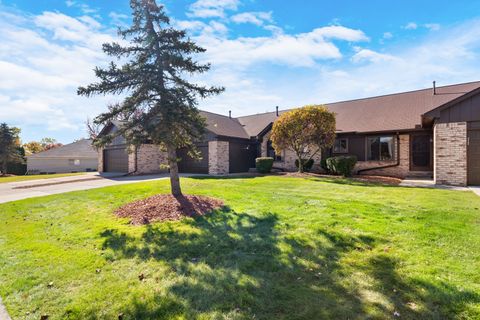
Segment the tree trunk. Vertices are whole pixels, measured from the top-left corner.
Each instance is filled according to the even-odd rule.
[[[181,186],[180,185],[179,174],[177,156],[176,148],[172,146],[167,146],[168,162],[169,162],[170,174],[171,192],[173,196],[182,196]]]
[[[299,153],[297,153],[298,165],[298,171],[299,173],[303,173],[304,171],[304,167],[302,159]]]
[[[7,162],[5,159],[2,163],[2,174],[6,175],[7,173]]]

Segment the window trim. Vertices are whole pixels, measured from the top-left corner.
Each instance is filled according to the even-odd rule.
[[[366,136],[365,139],[365,161],[380,162],[389,162],[396,161],[398,156],[397,153],[397,149],[396,151],[398,141],[396,139],[397,135],[393,134],[389,135],[390,134],[387,134],[383,135],[374,135]],[[381,141],[381,138],[392,138],[393,143],[392,150],[392,158],[390,159],[381,159],[381,146],[379,149],[379,159],[377,160],[370,160],[369,157],[369,145],[368,141],[373,138],[379,138]]]
[[[349,153],[349,139],[347,138],[336,138],[334,144],[333,149],[333,153],[336,154],[345,154]],[[346,142],[346,146],[345,151],[336,151],[335,149],[337,140],[345,140]]]

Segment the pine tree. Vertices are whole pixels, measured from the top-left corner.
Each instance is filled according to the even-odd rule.
[[[176,196],[182,195],[179,179],[178,170],[177,148],[186,148],[192,156],[199,156],[194,142],[204,135],[206,125],[197,108],[198,99],[221,93],[223,88],[202,86],[191,83],[184,78],[190,75],[208,72],[210,64],[201,64],[193,60],[192,56],[205,51],[186,36],[186,31],[173,29],[162,5],[157,5],[155,0],[131,0],[130,4],[133,14],[133,25],[125,30],[119,29],[119,35],[130,44],[122,45],[118,43],[104,44],[103,49],[106,54],[117,59],[129,60],[119,67],[115,62],[111,62],[108,68],[95,68],[95,74],[101,81],[78,89],[78,94],[88,96],[96,94],[125,94],[126,98],[107,112],[100,115],[95,119],[96,123],[104,125],[121,115],[125,119],[124,124],[115,135],[123,135],[129,144],[136,146],[148,140],[167,152],[168,164],[170,171],[171,193]],[[96,139],[94,143],[100,147],[109,143],[115,137],[107,135]]]
[[[13,128],[9,127],[5,122],[0,125],[0,156],[1,172],[6,175],[7,171],[7,166],[9,162],[23,162],[23,158],[19,151],[19,139],[18,135],[20,130],[17,128]]]

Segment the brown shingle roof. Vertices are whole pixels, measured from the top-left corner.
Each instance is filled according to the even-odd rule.
[[[368,132],[387,131],[406,130],[415,129],[417,125],[421,125],[421,116],[429,111],[441,106],[474,90],[480,88],[480,81],[440,87],[436,88],[436,95],[433,95],[433,88],[393,94],[369,98],[360,99],[327,104],[326,106],[337,115],[337,132]],[[275,121],[276,117],[275,112],[239,117],[238,120],[244,127],[249,136],[256,136],[271,123]],[[286,112],[281,110],[280,114]]]
[[[225,116],[205,111],[200,111],[201,115],[206,118],[207,125],[207,129],[217,135],[222,136],[241,138],[249,139],[250,137],[244,129],[238,119],[232,118]]]
[[[84,139],[76,142],[52,149],[27,156],[27,158],[67,158],[71,159],[80,158],[98,158],[98,153],[92,146],[92,140]]]

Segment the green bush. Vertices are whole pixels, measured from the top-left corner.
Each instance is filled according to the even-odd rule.
[[[339,156],[335,157],[329,158],[326,161],[328,171],[334,174],[346,176],[346,177],[351,176],[354,168],[357,161],[357,158],[354,156]]]
[[[302,159],[303,167],[303,168],[305,172],[310,172],[311,168],[312,169],[314,162],[314,160],[312,159],[306,160],[308,159]],[[299,162],[297,158],[295,161],[295,165],[298,169],[299,167]]]
[[[256,168],[258,172],[263,173],[269,173],[271,170],[273,165],[274,159],[271,157],[258,157],[260,158],[256,158]]]
[[[326,158],[322,158],[320,162],[320,167],[327,173],[329,173],[329,170],[327,164],[327,160]]]
[[[10,174],[19,175],[23,175],[26,173],[27,169],[27,168],[26,164],[16,162],[14,163],[7,163],[7,173]]]

